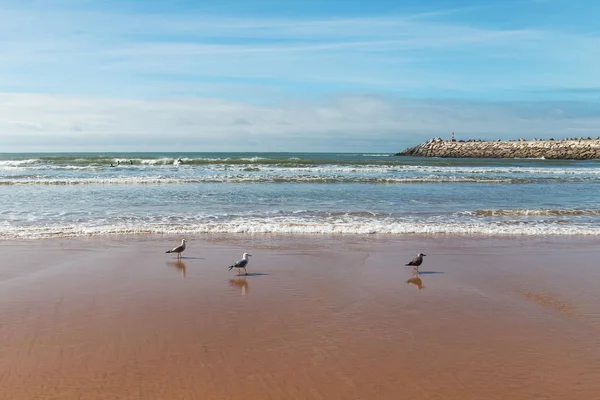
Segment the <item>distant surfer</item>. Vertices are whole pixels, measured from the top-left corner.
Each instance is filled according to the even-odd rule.
[[[113,162],[112,164],[111,162],[110,167],[114,167]]]
[[[133,165],[133,164],[132,160],[129,160],[129,165]]]

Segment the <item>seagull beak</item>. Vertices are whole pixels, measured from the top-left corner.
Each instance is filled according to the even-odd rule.
[[[248,254],[248,256],[252,256],[252,254]]]

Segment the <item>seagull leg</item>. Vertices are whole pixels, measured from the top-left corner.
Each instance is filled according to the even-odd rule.
[[[245,274],[246,275],[248,275],[246,268],[244,266]]]

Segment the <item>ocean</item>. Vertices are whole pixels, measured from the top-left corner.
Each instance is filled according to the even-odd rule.
[[[0,153],[0,239],[147,234],[270,233],[313,235],[332,234],[363,235],[451,234],[470,235],[600,235],[600,161],[579,161],[523,159],[453,159],[398,157],[386,154],[288,153],[36,153],[28,154]]]

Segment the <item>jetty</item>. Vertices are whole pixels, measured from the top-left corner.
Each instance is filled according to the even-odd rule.
[[[540,139],[528,140],[523,139],[503,141],[485,141],[480,139],[460,140],[444,140],[437,138],[430,139],[425,142],[395,154],[397,156],[437,157],[444,158],[525,158],[579,160],[585,160],[600,159],[600,137],[594,139],[589,138],[569,138],[557,140],[552,138],[545,140]]]

